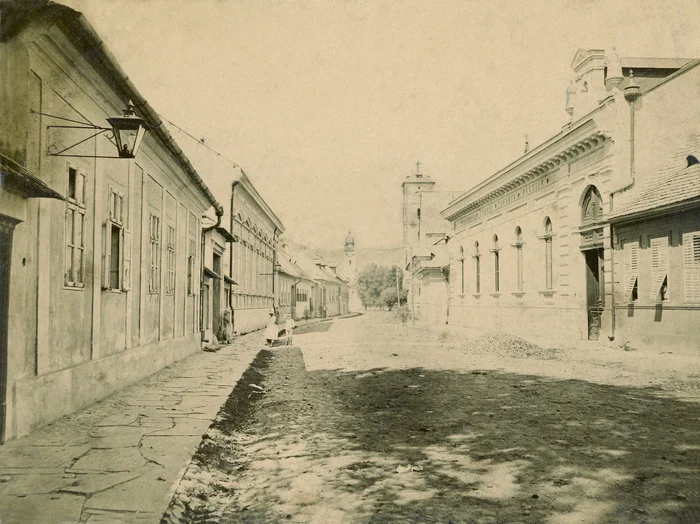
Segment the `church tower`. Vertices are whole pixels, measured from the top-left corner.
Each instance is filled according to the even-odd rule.
[[[350,230],[345,240],[344,257],[344,275],[349,279],[351,284],[355,283],[357,272],[355,256],[355,243]]]
[[[426,176],[420,172],[420,162],[416,162],[416,172],[411,175],[408,175],[402,184],[403,194],[403,236],[405,256],[404,267],[407,265],[414,248],[419,245],[419,237],[420,207],[421,200],[420,193],[426,191],[431,191],[436,183],[428,176]]]

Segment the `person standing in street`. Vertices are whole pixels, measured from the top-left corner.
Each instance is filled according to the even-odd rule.
[[[269,314],[268,322],[264,332],[266,340],[266,345],[271,348],[278,335],[278,331],[275,314],[271,311]]]
[[[286,318],[285,325],[285,334],[287,339],[286,344],[288,345],[292,345],[293,330],[295,326],[295,321],[289,313]]]

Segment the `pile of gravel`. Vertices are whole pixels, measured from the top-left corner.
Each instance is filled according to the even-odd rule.
[[[513,358],[531,358],[550,359],[555,358],[556,349],[545,349],[535,344],[533,344],[519,337],[505,333],[487,333],[472,342],[473,347],[482,352],[500,355]]]

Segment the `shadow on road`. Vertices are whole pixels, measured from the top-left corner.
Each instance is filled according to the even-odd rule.
[[[261,353],[255,373],[239,383],[215,427],[222,437],[205,440],[206,452],[198,454],[199,465],[234,480],[224,513],[230,522],[287,521],[298,522],[526,522],[667,523],[700,522],[700,405],[659,396],[656,391],[489,371],[455,372],[418,369],[398,370],[377,369],[359,373],[305,370],[301,353],[295,349]],[[265,394],[250,394],[252,379],[265,388]]]

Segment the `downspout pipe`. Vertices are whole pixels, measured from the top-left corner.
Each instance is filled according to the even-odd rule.
[[[240,182],[233,180],[231,188],[230,211],[230,232],[233,236],[234,212],[234,194],[236,185]],[[229,296],[230,304],[226,305],[231,309],[231,314],[232,332],[235,332],[235,310],[232,305],[233,297],[233,287]],[[229,274],[233,279],[233,254],[234,248],[232,244],[229,248]]]
[[[614,195],[627,189],[633,186],[635,181],[635,103],[642,95],[640,87],[634,81],[633,71],[630,69],[630,82],[624,91],[625,100],[630,104],[630,122],[629,141],[630,155],[629,159],[630,167],[630,182],[624,186],[614,189],[610,194],[610,211],[614,211]],[[616,322],[615,267],[615,230],[612,222],[610,225],[610,232],[611,252],[610,250],[611,269],[610,273],[611,277],[611,335],[608,337],[611,342],[614,341],[616,334]]]

